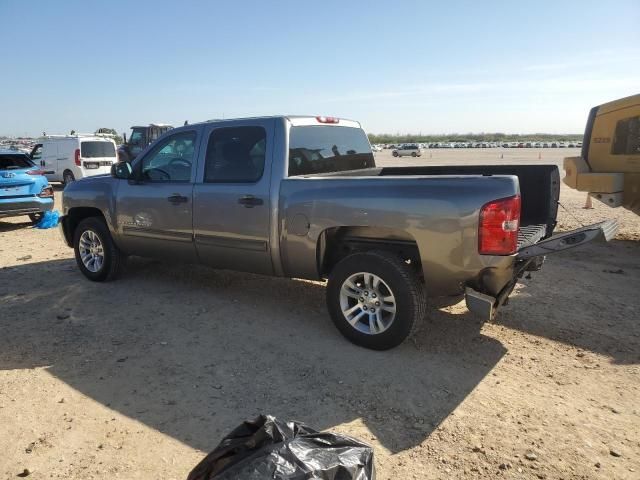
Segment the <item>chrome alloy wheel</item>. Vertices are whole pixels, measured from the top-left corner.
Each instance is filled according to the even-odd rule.
[[[343,282],[340,292],[340,307],[345,318],[352,327],[363,333],[373,335],[381,333],[388,329],[394,321],[396,314],[396,301],[393,293],[389,287],[381,278],[374,274],[366,272],[360,272],[352,275]]]
[[[101,270],[104,263],[104,249],[101,241],[98,235],[93,230],[87,230],[82,233],[79,242],[79,251],[82,263],[90,272],[95,273],[99,272]]]

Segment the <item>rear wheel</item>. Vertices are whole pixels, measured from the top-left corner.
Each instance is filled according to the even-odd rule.
[[[126,257],[113,242],[107,226],[100,217],[90,217],[81,221],[74,231],[74,239],[73,243],[76,261],[81,272],[89,279],[93,281],[108,281],[114,279],[122,268]]]
[[[412,157],[417,157],[417,153],[416,152],[412,152]]]
[[[380,251],[362,253],[355,253],[345,258],[337,264],[330,275],[327,290],[327,303],[330,315],[334,323],[344,336],[357,345],[376,350],[384,350],[392,348],[403,342],[411,333],[416,322],[425,316],[426,304],[423,285],[413,270],[399,257],[393,253]]]
[[[64,185],[66,185],[74,181],[75,181],[75,179],[74,175],[70,170],[69,172],[68,170],[64,172],[63,177],[63,181]]]
[[[392,156],[394,157],[398,157],[399,156],[398,152],[392,152]]]

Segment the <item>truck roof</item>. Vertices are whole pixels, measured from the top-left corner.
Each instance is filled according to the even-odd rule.
[[[290,122],[294,126],[326,125],[362,128],[359,122],[352,120],[343,118],[323,116],[309,115],[273,115],[271,116],[266,116],[246,117],[223,119],[211,119],[204,122],[197,122],[201,123],[223,122],[245,120],[268,119],[284,119]]]
[[[114,142],[112,135],[98,134],[75,134],[73,135],[45,135],[38,138],[38,142],[46,141],[56,141],[75,139],[85,140],[100,141],[105,141]]]
[[[159,123],[151,123],[147,125],[135,125],[129,128],[140,128],[157,127],[161,127],[159,128],[166,127],[171,127],[173,126],[169,124]]]
[[[618,110],[622,108],[626,108],[631,106],[640,104],[640,94],[634,95],[619,99],[603,104],[598,107],[598,115],[605,113],[609,113],[613,111]]]

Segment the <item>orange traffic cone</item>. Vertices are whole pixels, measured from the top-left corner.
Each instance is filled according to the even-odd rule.
[[[582,208],[585,209],[593,209],[591,196],[590,195],[588,192],[587,195],[584,207]]]

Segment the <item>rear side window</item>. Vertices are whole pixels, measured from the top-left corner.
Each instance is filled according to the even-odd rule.
[[[82,141],[81,144],[81,157],[86,158],[112,157],[116,156],[115,148],[113,142],[91,141]]]
[[[612,149],[612,154],[624,154],[629,155],[636,154],[640,154],[640,116],[636,116],[621,120],[617,122]]]
[[[10,154],[8,155],[0,155],[0,171],[12,170],[19,169],[29,168],[35,165],[30,161],[26,155],[16,155]]]
[[[308,175],[363,169],[375,167],[375,162],[366,135],[361,128],[325,126],[295,126],[290,128],[289,151],[289,176]]]
[[[224,127],[213,130],[208,141],[205,164],[204,182],[239,183],[255,183],[261,178],[264,170],[266,146],[266,132],[264,128],[255,126],[243,126],[239,127]]]

